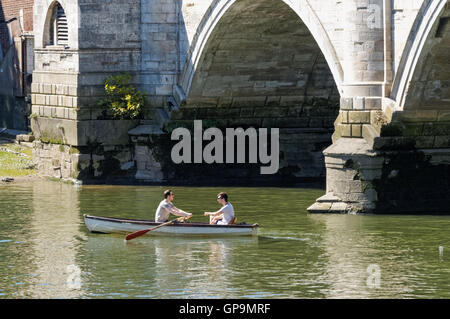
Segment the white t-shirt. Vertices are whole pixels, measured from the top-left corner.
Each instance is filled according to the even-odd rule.
[[[167,200],[165,199],[161,201],[156,211],[155,218],[155,222],[164,222],[168,220],[171,212],[175,212],[174,205],[171,203],[167,202]]]
[[[220,225],[228,225],[231,220],[233,219],[234,215],[234,209],[230,202],[228,203],[222,207],[219,211],[223,213],[223,219],[218,221],[217,224]]]

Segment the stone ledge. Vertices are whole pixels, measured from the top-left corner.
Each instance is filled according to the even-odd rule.
[[[339,139],[333,144],[322,152],[326,156],[340,156],[344,155],[346,156],[353,155],[376,156],[377,154],[372,149],[365,139],[361,138],[346,138],[344,137]]]
[[[320,213],[341,214],[345,214],[349,213],[351,206],[348,204],[342,201],[332,193],[328,193],[320,198],[314,204],[307,208],[308,213]]]
[[[76,146],[85,146],[92,143],[99,143],[105,145],[129,145],[129,139],[128,131],[139,123],[139,120],[92,120],[80,121],[74,120],[39,117],[34,117],[31,122],[31,127],[36,139],[44,139],[58,143]]]
[[[156,134],[159,135],[164,133],[158,126],[154,125],[140,125],[128,131],[128,134],[133,136],[146,135],[152,135]]]
[[[20,134],[16,136],[16,141],[19,142],[33,142],[35,138],[33,135],[24,134]]]
[[[316,200],[317,202],[322,203],[330,203],[339,202],[340,200],[339,198],[332,193],[328,193],[324,195]]]

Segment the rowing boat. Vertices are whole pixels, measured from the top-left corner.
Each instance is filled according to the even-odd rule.
[[[212,225],[208,223],[200,222],[188,222],[182,223],[176,222],[172,224],[164,226],[147,233],[149,235],[179,235],[214,236],[246,236],[257,235],[259,224],[245,224],[245,223],[229,225]],[[160,225],[160,223],[149,220],[144,220],[120,218],[95,216],[84,214],[84,221],[89,231],[95,233],[118,233],[125,234],[147,229]]]

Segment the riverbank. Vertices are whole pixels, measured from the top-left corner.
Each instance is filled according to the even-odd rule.
[[[32,149],[28,146],[16,144],[14,138],[8,135],[0,135],[0,181],[4,182],[12,179],[16,182],[24,182],[36,179],[40,179],[35,168],[35,166],[32,160]]]

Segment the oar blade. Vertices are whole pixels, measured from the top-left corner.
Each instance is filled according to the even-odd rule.
[[[145,229],[147,230],[143,230],[132,233],[126,236],[125,239],[127,241],[141,236],[145,234],[149,231],[151,230],[149,229]]]
[[[180,222],[184,221],[186,218],[184,216],[174,220],[164,223],[152,228],[143,230],[137,231],[126,236],[125,239],[127,241],[143,235],[150,231],[157,229],[164,226],[169,225],[177,221]],[[189,218],[192,216],[188,216],[187,218]]]

